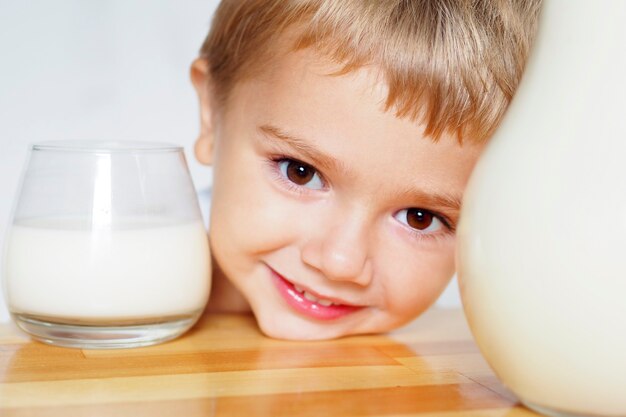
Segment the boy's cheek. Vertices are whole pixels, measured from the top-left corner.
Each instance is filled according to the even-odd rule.
[[[389,308],[395,315],[399,316],[405,321],[409,321],[416,317],[427,308],[435,302],[451,280],[454,273],[454,260],[452,255],[446,252],[431,258],[425,257],[413,264],[412,268],[408,269],[402,280],[395,280],[387,288],[393,288],[394,296],[389,298]]]
[[[261,253],[277,249],[294,241],[298,233],[298,226],[302,219],[294,216],[294,210],[291,210],[289,205],[281,204],[278,199],[270,197],[257,195],[258,190],[250,190],[247,194],[247,198],[243,199],[239,196],[232,198],[225,196],[215,196],[215,203],[212,208],[211,233],[215,235],[214,241],[220,245],[226,245],[230,247],[229,252],[245,254],[250,253]]]

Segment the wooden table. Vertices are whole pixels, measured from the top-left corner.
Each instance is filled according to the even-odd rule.
[[[0,324],[0,416],[171,416],[180,417],[203,416],[330,416],[529,417],[538,415],[522,407],[498,381],[481,356],[471,337],[460,310],[431,310],[408,326],[387,335],[353,337],[324,342],[290,342],[269,339],[261,335],[252,317],[237,315],[215,315],[203,318],[193,330],[177,340],[153,347],[124,350],[82,350],[53,347],[31,341],[10,324]]]

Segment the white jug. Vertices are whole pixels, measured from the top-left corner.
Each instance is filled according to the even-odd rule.
[[[626,0],[545,0],[538,34],[523,81],[503,122],[478,163],[467,189],[458,232],[458,267],[461,296],[470,327],[481,351],[498,376],[527,406],[548,415],[626,416]]]

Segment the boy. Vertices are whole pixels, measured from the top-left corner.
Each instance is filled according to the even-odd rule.
[[[376,2],[357,0],[224,0],[217,10],[211,30],[190,73],[201,105],[201,132],[196,144],[196,157],[215,170],[210,221],[210,240],[215,271],[209,311],[241,311],[251,309],[265,335],[288,339],[321,339],[388,331],[414,319],[434,302],[454,273],[455,230],[465,184],[487,138],[493,133],[520,79],[538,13],[538,0],[436,0],[428,1],[388,0]]]

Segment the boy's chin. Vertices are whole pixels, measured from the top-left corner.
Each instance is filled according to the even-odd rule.
[[[259,328],[264,335],[275,339],[298,341],[310,341],[335,339],[350,336],[386,333],[402,326],[405,323],[378,323],[378,326],[370,321],[370,326],[364,325],[364,321],[359,320],[359,325],[351,324],[339,321],[319,321],[300,316],[294,313],[288,314],[282,314],[277,312],[265,314],[254,312]]]
[[[359,334],[355,329],[346,329],[338,323],[328,322],[314,322],[309,319],[303,318],[293,315],[284,315],[280,314],[270,315],[257,314],[255,313],[258,325],[262,333],[270,338],[297,341],[303,341],[326,340],[338,338],[350,335]]]

